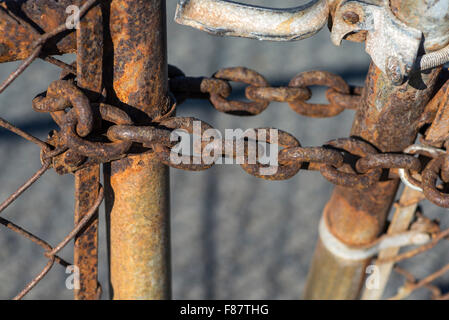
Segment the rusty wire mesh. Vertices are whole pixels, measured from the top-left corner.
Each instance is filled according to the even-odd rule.
[[[103,198],[103,189],[101,189],[100,194],[95,204],[89,211],[87,215],[59,244],[53,247],[48,244],[43,240],[10,221],[4,218],[0,218],[0,223],[11,230],[41,246],[44,250],[44,254],[48,259],[48,263],[41,272],[32,279],[29,283],[15,298],[21,298],[27,294],[38,282],[42,280],[56,262],[66,267],[71,264],[60,257],[57,254],[88,222],[99,206]],[[14,126],[3,119],[0,119],[0,125],[6,129],[39,146],[42,151],[42,167],[27,181],[15,192],[0,205],[0,213],[15,201],[26,190],[30,187],[49,169],[50,165],[49,159],[63,150],[57,150],[49,151],[48,146],[45,142],[33,136]],[[46,40],[58,33],[67,30],[64,24],[54,30],[54,32],[42,35],[41,40],[36,43],[36,48],[30,56],[21,64],[19,68],[8,77],[0,86],[0,93],[4,91],[34,60],[38,58],[42,47]],[[443,268],[419,281],[412,276],[401,269],[398,269],[400,273],[405,275],[407,280],[408,286],[411,291],[424,287],[429,288],[432,292],[435,298],[449,298],[447,294],[443,295],[437,288],[428,284],[448,271],[448,266],[444,266]],[[45,58],[47,61],[65,69],[71,70],[70,66],[60,61],[53,58]],[[447,229],[439,235],[438,241],[433,241],[432,244],[436,244],[440,240],[447,237]],[[86,1],[86,8],[95,1]],[[427,250],[434,248],[430,244]],[[424,252],[423,248],[420,248],[419,253]],[[406,257],[411,258],[411,255]]]
[[[35,276],[14,298],[16,300],[22,298],[40,282],[48,273],[55,263],[66,267],[71,264],[57,255],[91,220],[102,201],[104,196],[103,189],[104,188],[100,187],[99,195],[94,205],[90,208],[88,212],[65,238],[59,243],[53,247],[44,240],[9,220],[0,216],[0,224],[14,232],[28,239],[44,249],[43,255],[49,260],[40,273]],[[41,149],[41,157],[42,167],[12,194],[0,204],[0,213],[2,212],[15,201],[43,175],[51,167],[51,158],[63,151],[58,149],[50,151],[49,145],[45,142],[13,125],[0,117],[0,126],[10,131],[28,141],[38,145]],[[18,68],[7,77],[0,85],[0,94],[17,79],[31,64],[36,59],[41,55],[44,44],[51,38],[67,30],[67,25],[65,22],[50,32],[42,34],[33,45],[32,53],[20,64]],[[62,68],[73,69],[68,65],[52,57],[45,57],[43,59]],[[80,8],[80,15],[84,14],[96,0],[88,0]],[[19,17],[15,17],[30,28],[30,33],[36,33],[37,31]]]

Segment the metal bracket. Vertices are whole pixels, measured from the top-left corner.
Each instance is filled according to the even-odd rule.
[[[327,0],[314,0],[305,5],[294,8],[286,9],[276,9],[242,4],[224,0],[180,0],[177,9],[175,19],[177,23],[193,27],[214,35],[243,37],[261,40],[282,41],[288,41],[299,40],[310,37],[322,29],[326,22],[329,14],[329,6]]]
[[[215,35],[226,36],[233,36],[275,41],[287,41],[300,40],[311,36],[318,32],[325,24],[329,15],[329,6],[330,0],[314,0],[305,5],[289,9],[275,9],[243,4],[225,0],[180,0],[177,9],[175,19],[177,23],[193,27]],[[334,44],[338,46],[345,37],[356,32],[367,31],[366,50],[371,57],[375,65],[396,85],[400,85],[411,72],[417,59],[418,50],[423,36],[422,31],[408,26],[397,18],[390,9],[389,0],[343,0],[338,6],[333,17],[333,22],[331,38]]]
[[[366,46],[366,51],[371,57],[375,65],[388,76],[391,81],[397,85],[401,84],[410,73],[417,58],[418,51],[422,37],[422,32],[414,28],[408,26],[395,17],[389,6],[389,1],[373,1],[343,0],[336,10],[332,30],[331,39],[336,46],[340,45],[342,40],[348,35],[355,32],[363,31],[367,31]]]

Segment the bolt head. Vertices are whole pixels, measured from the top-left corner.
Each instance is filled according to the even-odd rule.
[[[398,58],[393,56],[391,56],[387,58],[386,63],[386,73],[387,77],[391,80],[394,85],[401,85],[403,82],[405,77],[404,74],[404,68],[401,67],[401,64]]]
[[[352,11],[347,11],[342,14],[343,21],[344,20],[346,23],[351,24],[355,24],[359,22],[360,20],[360,18],[358,14]]]

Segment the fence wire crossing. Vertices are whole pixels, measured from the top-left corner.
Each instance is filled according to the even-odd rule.
[[[205,170],[215,165],[186,155],[180,156],[187,161],[180,164],[173,163],[171,155],[174,146],[170,138],[173,131],[182,129],[193,135],[193,129],[196,121],[205,130],[214,128],[203,121],[189,117],[174,117],[175,111],[186,99],[201,98],[209,100],[216,110],[235,115],[256,115],[262,112],[274,101],[288,103],[292,110],[303,116],[322,118],[335,116],[346,110],[357,110],[363,97],[364,88],[350,86],[339,76],[323,71],[300,72],[286,87],[272,87],[262,75],[248,68],[240,67],[222,69],[210,77],[188,77],[177,67],[169,66],[168,74],[170,91],[164,102],[166,113],[153,119],[148,126],[137,126],[126,112],[104,101],[91,101],[72,78],[76,73],[76,64],[69,65],[47,54],[44,49],[47,42],[56,37],[73,30],[65,22],[49,32],[39,35],[32,45],[30,53],[0,86],[0,94],[17,79],[35,59],[40,58],[61,68],[63,72],[60,79],[53,82],[46,93],[33,99],[33,110],[50,113],[61,129],[51,141],[43,141],[0,118],[0,126],[39,146],[41,150],[41,168],[0,205],[0,214],[6,209],[52,167],[59,173],[73,173],[89,166],[101,164],[126,157],[132,152],[146,152],[156,160],[170,167],[193,171]],[[278,155],[279,163],[276,174],[264,176],[259,171],[268,166],[259,162],[252,164],[244,161],[241,166],[247,173],[267,180],[285,180],[293,177],[301,170],[317,170],[329,181],[339,186],[364,190],[382,181],[401,178],[407,186],[403,196],[395,206],[395,214],[387,232],[369,243],[349,246],[341,254],[354,254],[370,252],[369,258],[377,256],[374,264],[381,269],[381,275],[387,279],[393,268],[406,278],[405,284],[392,299],[408,298],[415,290],[423,288],[429,289],[434,299],[449,299],[449,293],[444,293],[432,283],[449,271],[449,264],[420,280],[395,264],[430,250],[443,240],[449,238],[449,229],[441,230],[438,224],[417,212],[419,202],[425,198],[442,207],[449,207],[449,196],[438,181],[449,182],[449,158],[446,144],[423,146],[428,142],[424,133],[422,143],[412,151],[403,153],[381,152],[366,141],[353,137],[335,139],[319,147],[303,147],[294,136],[279,129],[278,141],[274,142],[274,136],[265,136],[262,142],[277,144],[281,147]],[[21,299],[41,281],[56,263],[66,268],[72,264],[58,256],[58,252],[81,233],[96,217],[97,211],[105,196],[104,188],[99,184],[98,197],[72,230],[58,245],[52,246],[42,239],[5,218],[0,217],[0,224],[39,245],[48,261],[45,267],[13,299]],[[312,97],[311,86],[328,86],[326,94],[329,104],[312,104],[305,102]],[[232,80],[246,85],[245,96],[249,101],[230,100]],[[422,126],[433,126],[436,118],[437,109],[431,101],[423,116]],[[217,157],[237,158],[237,141],[221,140],[220,145],[230,145],[231,154],[217,154]],[[33,35],[40,34],[30,23],[19,16],[13,17]],[[78,9],[81,19],[98,0],[88,0]],[[101,131],[94,127],[94,120],[109,122],[108,126]],[[250,154],[248,139],[244,139],[244,159]],[[417,244],[417,247],[399,254],[399,247]],[[200,142],[202,150],[212,147],[209,140]],[[449,83],[447,75],[439,92],[445,91]],[[324,224],[323,228],[334,234],[333,226]],[[413,197],[406,197],[409,188],[416,191]],[[90,133],[98,135],[91,142],[86,138]],[[59,166],[63,154],[68,165]],[[101,285],[95,295],[98,300],[101,296]],[[74,107],[66,113],[68,106]],[[69,156],[70,149],[76,151]]]
[[[12,222],[0,216],[0,222],[3,226],[24,237],[30,240],[44,249],[43,255],[49,260],[40,273],[33,278],[26,286],[26,287],[15,296],[14,300],[22,299],[28,293],[39,283],[56,263],[66,268],[72,264],[63,259],[57,255],[71,240],[75,238],[82,229],[91,222],[104,197],[104,191],[100,186],[99,195],[93,206],[83,218],[73,229],[60,243],[53,247],[44,240]],[[42,167],[20,187],[4,201],[0,205],[0,214],[15,201],[40,178],[44,175],[46,171],[50,168],[52,163],[51,159],[66,150],[50,150],[52,147],[45,142],[13,125],[0,117],[0,126],[39,146],[41,150]],[[62,68],[68,70],[73,71],[74,68],[55,58],[43,56],[42,50],[46,42],[53,37],[67,30],[67,25],[65,22],[53,30],[40,36],[33,46],[34,48],[31,54],[21,63],[19,67],[4,80],[0,86],[0,93],[4,92],[31,64],[36,58],[41,58]],[[97,0],[87,0],[80,8],[81,17]],[[21,24],[30,28],[30,34],[39,32],[33,28],[25,21],[19,17],[15,16],[21,23]],[[101,291],[98,292],[100,297]]]

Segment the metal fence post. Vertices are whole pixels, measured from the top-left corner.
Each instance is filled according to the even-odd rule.
[[[97,98],[100,96],[102,88],[103,52],[103,24],[101,6],[98,4],[88,12],[80,22],[80,26],[77,30],[77,85],[89,91]],[[75,239],[74,246],[74,265],[79,268],[80,274],[80,288],[74,290],[74,297],[78,300],[91,300],[98,299],[101,294],[101,288],[98,283],[98,209],[93,220]],[[100,180],[100,164],[81,169],[75,173],[75,226],[87,214],[98,197]]]
[[[153,161],[151,155],[145,154],[131,155],[121,160],[114,161],[105,169],[107,211],[110,227],[109,233],[110,247],[110,277],[113,299],[170,299],[169,218],[169,169],[160,163]],[[167,112],[166,96],[167,91],[166,31],[165,0],[112,0],[108,9],[110,13],[109,20],[110,39],[106,43],[106,49],[112,73],[108,78],[114,81],[108,89],[108,97],[132,116],[135,123],[146,124],[152,119]]]
[[[415,140],[418,129],[417,125],[425,106],[434,92],[441,67],[430,71],[413,73],[407,82],[399,86],[393,85],[381,71],[371,64],[366,81],[361,105],[356,114],[351,134],[371,143],[382,152],[399,152],[403,150]],[[392,180],[378,183],[368,189],[352,189],[336,187],[323,212],[323,216],[332,233],[341,241],[350,246],[363,245],[372,241],[383,231],[384,225],[398,186],[398,181]],[[365,274],[365,269],[370,259],[349,261],[338,257],[323,246],[319,239],[315,252],[304,293],[305,299],[354,299],[358,297]],[[397,0],[390,3],[393,12],[402,20],[423,31],[426,39],[439,36],[441,30],[448,30],[449,22],[435,10],[429,10],[424,0]],[[437,46],[429,41],[429,45],[425,48],[427,52],[437,50],[448,44],[441,40]]]

